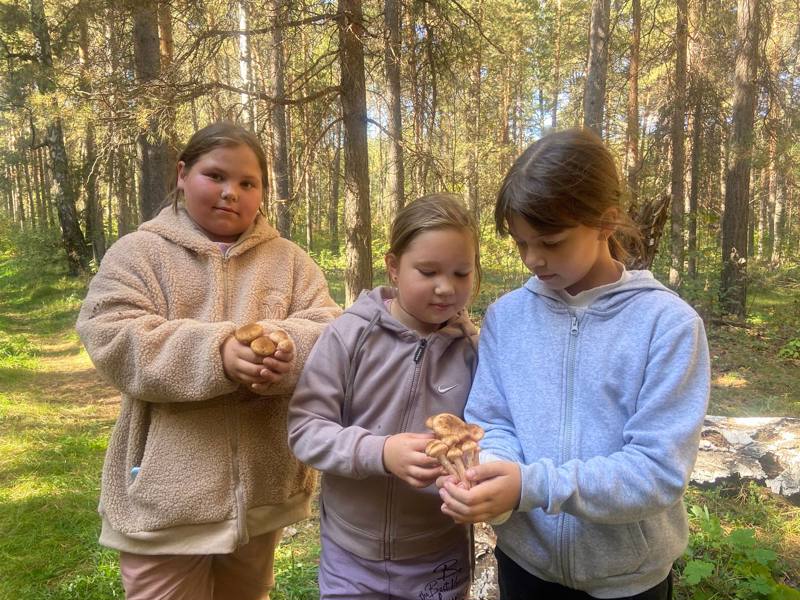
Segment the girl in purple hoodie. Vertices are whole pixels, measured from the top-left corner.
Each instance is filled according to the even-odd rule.
[[[321,599],[386,598],[459,600],[466,596],[470,579],[470,546],[468,529],[442,514],[434,481],[442,471],[437,461],[425,455],[425,447],[432,438],[424,424],[428,416],[443,412],[462,414],[476,364],[477,331],[467,317],[465,307],[479,282],[478,232],[473,219],[457,197],[443,193],[420,198],[399,212],[392,227],[386,265],[393,287],[380,287],[362,294],[357,301],[325,330],[312,351],[297,386],[289,408],[289,444],[299,460],[323,472],[320,506],[321,549],[319,581]]]

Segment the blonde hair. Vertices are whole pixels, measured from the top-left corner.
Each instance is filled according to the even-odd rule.
[[[414,239],[421,233],[432,230],[453,229],[469,233],[474,246],[475,282],[473,297],[478,293],[482,275],[480,262],[478,226],[458,195],[447,193],[437,193],[421,197],[407,205],[399,211],[393,222],[390,233],[388,254],[392,254],[399,259]]]
[[[235,123],[226,121],[219,121],[206,126],[194,133],[178,158],[178,162],[183,162],[185,172],[189,171],[204,155],[218,148],[229,148],[241,146],[245,146],[252,150],[256,157],[261,171],[262,190],[266,193],[268,182],[268,165],[265,153],[259,140],[254,133]],[[162,204],[162,208],[171,205],[176,212],[181,197],[180,190],[177,189],[175,180],[173,181],[171,190]]]
[[[624,262],[629,258],[629,253],[617,236],[627,236],[633,248],[641,244],[641,232],[623,208],[624,189],[614,159],[602,140],[592,130],[573,128],[548,134],[529,146],[516,160],[503,180],[495,206],[495,222],[497,233],[503,236],[508,235],[508,219],[513,215],[520,215],[538,232],[555,233],[581,224],[593,228],[612,228],[616,231],[608,240],[611,253],[614,258]]]

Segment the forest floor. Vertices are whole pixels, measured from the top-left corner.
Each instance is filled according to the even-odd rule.
[[[115,553],[97,545],[99,525],[96,509],[103,456],[118,409],[118,394],[99,378],[72,328],[86,283],[62,276],[55,267],[23,261],[8,251],[0,255],[0,532],[0,600],[96,600],[123,597]],[[737,416],[800,416],[800,360],[778,357],[778,351],[796,337],[800,320],[799,283],[788,281],[754,292],[748,321],[708,325],[713,365],[713,389],[709,413]],[[703,507],[719,519],[723,532],[740,527],[754,530],[759,547],[772,549],[779,558],[773,569],[776,578],[794,586],[800,581],[800,510],[756,486],[736,486],[728,489],[688,490],[687,503],[690,508],[696,559],[701,540],[712,535],[714,527],[703,515]],[[317,523],[313,518],[288,530],[278,550],[276,566],[278,586],[272,600],[316,598]],[[685,581],[678,580],[676,598],[698,597]],[[705,558],[714,559],[709,549]]]

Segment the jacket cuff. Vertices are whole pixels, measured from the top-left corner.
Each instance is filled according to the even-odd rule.
[[[388,436],[369,435],[363,438],[356,448],[354,453],[356,458],[356,472],[361,476],[370,476],[377,475],[384,476],[388,475],[383,462],[383,449]]]
[[[546,508],[547,504],[547,495],[548,489],[546,468],[540,463],[536,462],[528,465],[520,465],[521,475],[521,496],[517,510],[521,512],[528,512],[537,508]]]

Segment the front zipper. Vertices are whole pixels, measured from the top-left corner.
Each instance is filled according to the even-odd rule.
[[[419,377],[422,367],[426,348],[428,344],[428,340],[423,338],[419,342],[414,352],[412,360],[414,364],[414,369],[412,375],[411,385],[407,399],[401,418],[401,423],[400,432],[405,432],[407,428],[409,418],[411,413],[410,408],[416,392]],[[386,514],[383,541],[383,554],[385,560],[392,560],[391,535],[391,519],[393,503],[394,477],[389,477],[387,487]]]
[[[245,544],[250,540],[246,525],[246,509],[240,474],[239,447],[239,430],[240,426],[238,406],[234,403],[229,412],[229,419],[232,423],[230,443],[232,471],[236,511],[237,547]],[[222,257],[223,284],[223,320],[227,320],[227,310],[229,305],[228,290],[228,269],[230,246]]]
[[[560,464],[564,464],[570,459],[572,442],[572,436],[575,369],[575,358],[577,342],[577,338],[579,331],[579,320],[577,315],[570,313],[570,328],[568,340],[567,356],[566,391],[564,405],[564,437],[561,449],[561,459]],[[567,515],[561,512],[559,522],[559,533],[560,553],[562,577],[567,587],[575,587],[571,577],[569,565],[569,530],[567,526]]]

